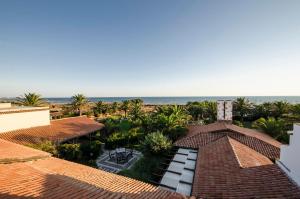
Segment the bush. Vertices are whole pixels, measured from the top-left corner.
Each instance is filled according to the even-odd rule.
[[[44,142],[37,144],[31,144],[27,146],[40,150],[50,153],[55,156],[59,155],[58,154],[57,148],[55,144],[50,141],[44,141]]]
[[[92,141],[91,143],[88,142],[80,144],[80,150],[82,154],[82,157],[89,159],[94,159],[98,157],[101,151],[101,142],[97,140],[96,141]]]
[[[58,146],[58,151],[60,156],[65,159],[70,160],[76,160],[80,159],[81,155],[80,146],[80,144],[62,144]]]
[[[167,132],[163,133],[166,135],[173,141],[175,141],[179,138],[184,136],[184,134],[185,136],[188,130],[186,127],[182,126],[177,126],[171,129]]]
[[[160,132],[153,132],[155,133],[151,133],[146,136],[145,139],[141,144],[142,150],[146,155],[153,154],[161,154],[167,152],[171,147],[171,141]]]

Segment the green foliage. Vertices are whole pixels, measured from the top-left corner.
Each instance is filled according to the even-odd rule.
[[[233,107],[234,114],[239,117],[241,122],[243,122],[245,118],[245,116],[247,116],[250,112],[251,107],[252,105],[249,101],[249,100],[244,97],[239,97],[241,98],[237,98],[234,102]]]
[[[212,123],[216,121],[217,110],[217,106],[216,102],[206,101],[202,101],[204,102],[188,102],[186,106],[187,108],[188,113],[192,116],[193,120],[196,121],[200,120],[204,122],[205,123]]]
[[[82,157],[84,157],[88,159],[94,159],[98,157],[101,151],[101,142],[97,140],[93,141],[91,143],[87,142],[80,144],[80,150],[82,154]]]
[[[71,103],[74,110],[78,111],[80,116],[81,114],[82,116],[82,110],[84,107],[85,106],[88,104],[88,101],[86,97],[82,94],[77,94],[73,96],[72,97],[72,103]]]
[[[273,103],[274,107],[273,114],[273,116],[277,119],[281,117],[283,117],[283,115],[288,113],[290,109],[290,104],[284,101],[277,101]]]
[[[25,106],[41,106],[46,104],[46,103],[41,97],[41,95],[34,93],[25,93],[23,97],[17,97],[17,102],[22,105]]]
[[[244,127],[243,123],[239,121],[235,120],[234,119],[233,124],[241,127]]]
[[[98,114],[103,114],[107,113],[109,108],[107,104],[105,104],[101,101],[99,101],[95,104],[97,105],[93,108],[94,114],[96,116],[100,115]]]
[[[55,156],[59,155],[58,154],[58,152],[56,146],[53,142],[49,141],[44,141],[44,142],[37,144],[29,144],[28,146],[36,149],[44,151],[50,153]]]
[[[122,103],[120,107],[120,110],[124,111],[124,115],[126,119],[127,116],[127,113],[130,107],[130,101],[129,100],[125,100],[123,101],[122,102]]]
[[[150,180],[154,181],[153,177],[154,177],[152,173],[153,173],[156,171],[160,164],[164,159],[163,157],[159,155],[154,155],[156,156],[145,156],[143,157],[134,164],[132,168],[123,170],[117,174],[121,175],[136,179],[145,182],[150,183],[149,179]]]
[[[150,154],[161,154],[167,152],[171,147],[171,141],[160,132],[155,132],[147,135],[144,140],[141,144],[142,150],[144,153],[145,154],[149,155]]]
[[[76,160],[80,159],[81,155],[80,146],[80,144],[62,144],[57,147],[58,149],[59,155],[64,158],[68,160]]]
[[[280,119],[270,118],[266,119],[264,118],[260,118],[253,123],[253,127],[259,129],[268,134],[276,139],[280,141],[284,141],[284,142],[288,141],[287,138],[288,136],[286,130],[286,124],[284,120]]]

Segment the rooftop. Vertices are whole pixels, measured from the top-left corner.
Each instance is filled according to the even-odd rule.
[[[51,157],[46,153],[42,152],[23,146],[9,142],[0,139],[0,147],[1,161],[7,157],[26,157],[30,158],[40,156],[34,159],[23,159],[23,161],[13,161],[4,163],[0,161],[0,197],[3,198],[31,197],[48,198],[109,198],[113,199],[126,198],[160,198],[179,199],[185,197],[177,193],[164,190],[149,184],[132,179],[82,165]]]
[[[198,150],[198,153],[192,191],[192,195],[201,198],[300,198],[300,190],[298,186],[291,181],[279,167],[269,159],[279,158],[280,144],[272,138],[257,131],[243,128],[230,124],[220,123],[218,122],[213,124],[202,126],[191,126],[189,134],[174,144],[180,147],[190,147]]]
[[[45,140],[48,140],[56,142],[62,142],[76,137],[83,136],[101,129],[105,126],[100,123],[94,121],[90,119],[85,116],[68,118],[50,121],[50,125],[35,127],[30,128],[11,131],[3,133],[0,133],[0,138],[16,143],[21,144],[36,144],[41,142]]]

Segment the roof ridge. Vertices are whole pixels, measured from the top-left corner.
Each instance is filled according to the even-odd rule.
[[[229,142],[232,148],[236,158],[241,168],[248,168],[242,162],[241,158],[240,160],[240,155],[238,154],[238,150],[239,150],[236,145],[237,142],[240,146],[241,146],[248,150],[249,151],[245,151],[249,154],[250,153],[256,154],[259,156],[257,157],[258,159],[260,155],[261,156],[260,161],[264,162],[265,164],[270,163],[271,163],[271,160],[265,155],[254,149],[243,143],[238,140],[237,140],[229,135],[227,135]],[[259,166],[261,165],[256,165]],[[250,155],[249,157],[251,157]]]

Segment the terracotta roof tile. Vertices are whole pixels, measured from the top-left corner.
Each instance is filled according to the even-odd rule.
[[[102,198],[106,199],[135,198],[155,198],[178,199],[184,199],[185,197],[177,193],[161,189],[152,185],[132,179],[114,174],[109,173],[89,167],[55,158],[48,158],[24,163],[0,164],[0,197],[8,198],[25,197],[52,198]]]
[[[49,157],[52,156],[48,153],[30,148],[25,146],[20,145],[0,139],[0,163],[8,163],[25,161],[37,159],[42,158]]]
[[[249,148],[245,150],[245,146],[240,145],[227,136],[224,136],[216,141],[199,148],[198,153],[198,159],[194,179],[192,195],[193,195],[199,198],[300,198],[300,188],[293,184],[285,174],[277,165],[273,164],[262,165],[268,161],[261,159],[256,159],[254,160],[260,164],[258,166],[247,168],[241,168],[236,155],[237,152],[240,158],[244,155],[243,159],[238,159],[242,162],[247,165],[249,161],[253,160],[252,155],[253,151],[248,152]]]
[[[229,136],[255,150],[271,159],[275,159],[279,158],[280,152],[280,143],[266,134],[250,129],[238,127],[238,126],[221,122],[217,122],[212,124],[206,125],[195,125],[189,127],[189,132],[187,136],[175,142],[175,145],[179,146],[184,147],[198,148],[207,144],[214,141],[217,139],[226,135]]]
[[[265,156],[252,149],[241,143],[229,137],[228,138],[229,142],[241,167],[245,168],[250,167],[260,166],[264,165],[268,165],[273,164],[272,161]]]
[[[84,116],[80,117],[67,118],[56,120],[52,120],[50,125],[30,128],[11,131],[10,132],[0,133],[0,138],[17,143],[22,144],[34,144],[39,143],[45,140],[48,140],[56,142],[60,142],[76,137],[88,134],[95,131],[102,129],[104,125],[94,121]]]

